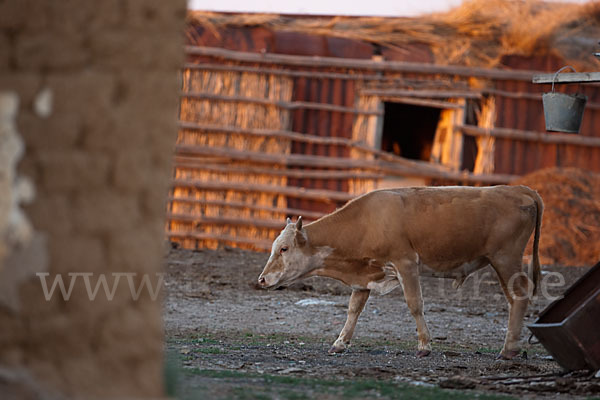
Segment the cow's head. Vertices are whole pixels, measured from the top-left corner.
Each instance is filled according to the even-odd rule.
[[[295,224],[288,218],[287,223],[285,227],[273,243],[271,254],[261,274],[258,279],[258,284],[264,288],[268,288],[288,285],[297,280],[307,275],[311,270],[311,250],[309,247],[306,231],[302,228],[302,217],[300,216]]]

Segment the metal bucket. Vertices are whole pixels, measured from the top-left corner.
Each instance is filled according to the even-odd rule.
[[[544,111],[546,130],[551,131],[574,133],[578,133],[581,125],[584,110],[587,99],[586,95],[578,94],[571,94],[555,93],[554,88],[554,82],[558,74],[566,68],[570,68],[575,71],[572,67],[567,66],[558,70],[555,74],[552,83],[552,92],[543,94],[542,98]]]

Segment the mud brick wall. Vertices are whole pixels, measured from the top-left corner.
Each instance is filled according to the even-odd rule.
[[[0,91],[14,91],[20,99],[17,127],[25,143],[25,154],[18,171],[32,180],[37,191],[35,201],[25,209],[36,231],[46,235],[48,282],[61,273],[67,282],[69,272],[91,272],[93,286],[100,274],[120,273],[136,273],[136,285],[145,273],[154,279],[162,266],[165,206],[172,152],[175,142],[179,84],[178,70],[183,61],[183,34],[186,0],[104,0],[100,1],[52,0],[0,0]],[[161,302],[152,300],[146,291],[135,301],[124,279],[111,302],[101,289],[95,300],[90,301],[82,281],[75,284],[71,298],[67,301],[55,293],[50,301],[45,300],[39,277],[34,275],[19,283],[14,293],[20,298],[17,311],[0,305],[0,370],[20,371],[16,376],[30,376],[39,387],[70,396],[107,398],[117,396],[136,397],[163,396]],[[52,98],[51,114],[46,117],[35,112],[35,99],[43,90],[49,90]]]

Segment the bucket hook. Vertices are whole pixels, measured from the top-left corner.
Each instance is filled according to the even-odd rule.
[[[577,72],[574,67],[568,65],[559,69],[554,75],[552,81],[552,93],[556,92],[555,91],[554,87],[555,83],[555,81],[559,73],[568,68],[570,68],[573,72]]]

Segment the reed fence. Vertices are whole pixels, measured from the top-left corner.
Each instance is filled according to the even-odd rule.
[[[167,236],[187,248],[231,246],[268,251],[271,242],[284,225],[286,217],[302,215],[308,222],[324,215],[323,211],[287,204],[290,198],[325,204],[331,211],[357,195],[377,187],[379,182],[390,177],[416,177],[431,182],[445,182],[463,185],[505,184],[517,179],[518,175],[494,173],[494,143],[496,138],[545,144],[561,144],[595,148],[600,147],[600,138],[494,127],[495,97],[539,101],[541,94],[497,89],[485,81],[531,81],[534,72],[427,64],[247,53],[221,49],[187,46],[186,51],[191,61],[183,67],[179,131],[175,152],[173,178],[167,217]],[[374,140],[373,132],[380,128],[383,112],[381,104],[387,100],[447,110],[445,118],[451,142],[437,143],[440,160],[448,158],[448,162],[437,163],[406,159],[381,150]],[[294,101],[294,86],[298,79],[352,81],[355,89],[353,106],[313,101]],[[354,125],[346,137],[324,136],[294,131],[292,122],[295,112],[319,112],[323,116],[339,113],[352,116]],[[473,137],[479,150],[474,172],[461,171],[457,163],[464,137]],[[464,115],[466,101],[476,101],[489,106],[481,111],[479,125],[468,124]],[[338,191],[324,186],[307,188],[291,184],[302,180],[339,182]],[[300,153],[292,151],[293,145],[319,146],[334,150],[321,154]],[[600,108],[599,104],[591,102],[587,106],[595,110]],[[479,79],[475,88],[468,82]]]

